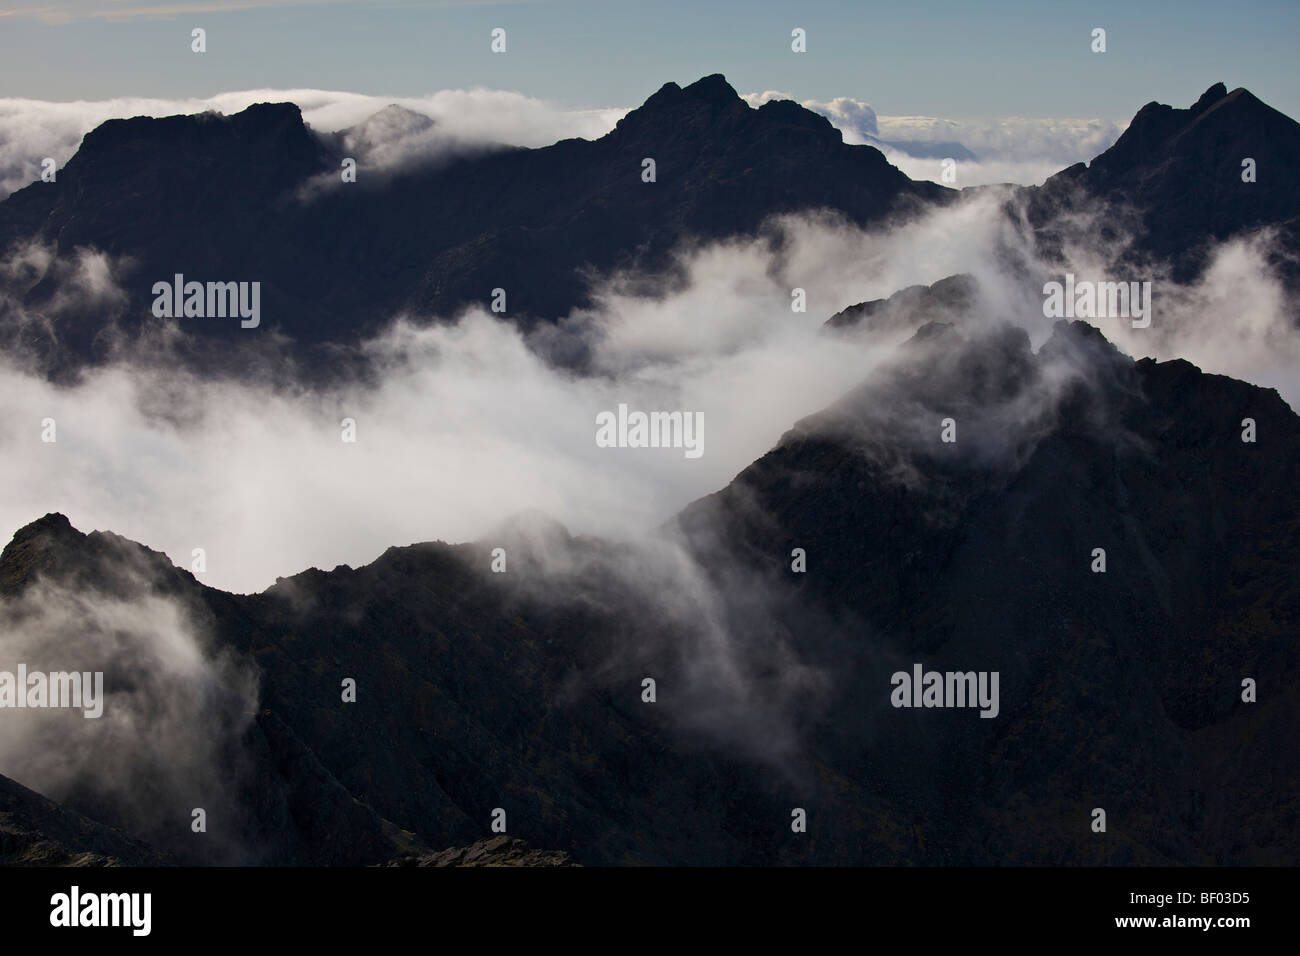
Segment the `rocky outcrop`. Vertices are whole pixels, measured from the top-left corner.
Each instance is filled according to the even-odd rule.
[[[424,855],[403,857],[389,862],[388,866],[411,867],[563,867],[576,866],[567,853],[533,849],[525,841],[504,835],[500,835],[492,838],[478,841],[466,847],[454,848]]]

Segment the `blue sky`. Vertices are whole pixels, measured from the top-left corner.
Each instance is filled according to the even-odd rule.
[[[804,100],[854,96],[887,113],[953,116],[1093,116],[1124,120],[1151,99],[1186,107],[1213,81],[1246,87],[1290,116],[1300,115],[1300,73],[1295,66],[1300,4],[1292,2],[1046,2],[911,0],[902,3],[669,0],[535,0],[531,2],[332,2],[233,0],[6,0],[0,14],[0,96],[63,100],[132,95],[179,97],[253,88],[321,88],[397,96],[470,85],[515,90],[571,107],[635,106],[668,79],[682,83],[721,71],[741,93],[778,89]],[[195,25],[208,30],[208,53],[191,54],[188,34]],[[508,53],[489,52],[489,32],[498,25],[508,31]],[[1094,55],[1088,48],[1092,27],[1106,28],[1108,52]],[[807,29],[808,53],[790,52],[790,29]]]

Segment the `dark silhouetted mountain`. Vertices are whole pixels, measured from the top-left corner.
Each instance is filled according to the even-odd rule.
[[[262,709],[238,732],[228,727],[232,714],[219,698],[208,704],[205,734],[229,738],[229,746],[215,752],[215,776],[232,782],[228,792],[219,793],[199,785],[192,790],[193,801],[176,806],[177,793],[187,793],[184,778],[192,770],[183,764],[172,771],[181,785],[168,788],[142,775],[134,784],[134,799],[122,800],[91,785],[73,785],[60,799],[76,811],[158,848],[177,862],[349,865],[383,862],[399,854],[424,851],[423,843],[384,820],[352,796],[272,710]],[[93,600],[110,598],[134,601],[159,595],[203,616],[212,613],[193,601],[199,587],[193,576],[174,567],[166,556],[109,533],[80,534],[62,515],[50,514],[16,533],[0,557],[0,598],[19,596],[31,581],[54,582],[60,589],[47,599],[56,603],[73,594]],[[166,689],[166,683],[150,683],[140,671],[148,657],[134,649],[126,651],[122,667],[105,673],[106,685],[147,686],[156,694]],[[195,835],[190,829],[190,811],[203,806],[211,823],[205,833]],[[82,639],[87,641],[95,626],[88,622]],[[214,613],[230,613],[230,604]],[[166,774],[166,762],[154,772]]]
[[[1052,339],[1034,356],[1022,330],[967,341],[954,326],[926,325],[911,344],[914,358],[796,428],[725,490],[688,508],[679,520],[709,566],[737,554],[772,581],[796,577],[806,598],[794,607],[826,607],[857,622],[858,636],[827,653],[847,679],[824,727],[827,761],[896,807],[921,808],[932,839],[966,861],[1107,862],[1293,862],[1300,846],[1287,834],[1296,799],[1265,782],[1284,778],[1297,757],[1295,627],[1300,621],[1300,512],[1291,491],[1300,475],[1300,420],[1274,392],[1204,373],[1185,361],[1129,361],[1089,325],[1059,323]],[[937,670],[1000,670],[1003,712],[993,721],[969,720],[961,713],[891,710],[882,703],[887,674],[917,661]],[[1242,679],[1263,674],[1276,685],[1270,704],[1241,702]],[[1093,807],[1107,809],[1112,836],[1092,834],[1085,823]],[[1250,416],[1269,437],[1266,446],[1241,441],[1242,420]],[[792,547],[807,549],[808,573],[794,577],[788,570]],[[1106,573],[1091,573],[1094,547],[1106,551]],[[956,420],[956,443],[940,441],[945,418]]]
[[[1088,164],[1076,164],[1048,179],[1035,193],[1029,216],[1036,225],[1050,227],[1064,213],[1104,211],[1098,201],[1136,210],[1136,222],[1121,218],[1112,225],[1117,238],[1136,231],[1136,251],[1174,263],[1178,280],[1190,279],[1204,264],[1207,245],[1265,225],[1279,224],[1287,248],[1297,251],[1297,219],[1300,215],[1300,185],[1290,173],[1300,155],[1300,125],[1240,87],[1229,93],[1221,82],[1211,86],[1189,110],[1151,102],[1141,109],[1115,144]],[[1243,182],[1243,162],[1250,158],[1255,164],[1255,181]],[[1300,274],[1284,255],[1277,260],[1294,281]]]
[[[525,326],[557,319],[591,303],[591,283],[614,270],[637,270],[643,291],[666,289],[682,278],[671,252],[684,243],[756,234],[773,215],[825,208],[858,225],[876,225],[952,199],[956,191],[908,179],[871,146],[847,146],[827,119],[786,100],[751,108],[716,74],[682,88],[669,82],[598,141],[570,139],[540,149],[496,148],[372,168],[364,161],[381,127],[428,133],[429,118],[393,106],[344,134],[315,136],[292,104],[259,104],[229,118],[214,114],[109,121],[90,133],[54,183],[34,183],[0,202],[0,250],[37,242],[65,260],[90,247],[118,261],[125,299],[87,302],[61,295],[54,272],[13,270],[3,290],[10,304],[0,319],[9,343],[59,374],[128,345],[138,333],[157,333],[161,321],[151,314],[153,284],[180,274],[192,281],[260,281],[262,327],[251,333],[230,317],[177,319],[188,335],[169,341],[177,359],[235,367],[267,362],[267,336],[281,331],[321,370],[360,360],[345,350],[310,348],[354,343],[400,313],[448,318],[505,290],[507,316]],[[1023,194],[1044,250],[1059,250],[1082,212],[1101,215],[1103,237],[1122,252],[1129,236],[1137,236],[1127,261],[1137,269],[1149,258],[1170,260],[1180,281],[1195,275],[1210,243],[1266,225],[1277,225],[1283,237],[1272,262],[1300,284],[1297,230],[1300,190],[1287,173],[1300,151],[1300,126],[1241,89],[1228,93],[1219,83],[1186,111],[1149,103],[1117,143],[1090,163],[1071,167]],[[357,183],[341,183],[339,163],[345,150],[362,153]],[[1242,182],[1242,160],[1256,160],[1257,182]],[[655,183],[642,181],[645,159],[655,161]],[[581,347],[551,358],[581,364]],[[28,311],[44,314],[51,323],[23,321]]]
[[[176,865],[177,860],[49,800],[7,778],[0,775],[0,866],[80,867]],[[383,865],[418,867],[567,867],[576,865],[566,853],[535,849],[519,839],[501,835],[466,846],[434,852],[411,852],[417,844],[405,840],[401,851]],[[328,828],[330,837],[342,841],[341,852],[347,854],[356,832],[345,820],[321,818],[321,806],[315,802],[301,808],[304,817],[317,819],[321,828]],[[351,862],[353,858],[340,855],[340,862]]]
[[[1299,419],[1274,392],[1203,372],[1186,362],[1131,361],[1086,324],[1062,324],[1036,354],[1023,331],[928,323],[896,364],[794,429],[725,489],[686,508],[659,544],[629,545],[576,536],[531,516],[473,544],[393,547],[368,567],[304,571],[255,596],[209,590],[159,555],[108,534],[81,535],[56,515],[21,530],[0,557],[0,591],[14,601],[38,582],[136,601],[155,594],[189,606],[219,646],[257,664],[261,715],[240,740],[246,764],[230,840],[255,843],[273,861],[371,862],[428,858],[427,849],[397,850],[397,835],[421,846],[466,846],[488,837],[493,810],[506,810],[510,835],[571,855],[578,863],[1293,864],[1300,858],[1293,789],[1282,786],[1300,754],[1295,633],[1300,621]],[[983,720],[975,709],[892,708],[892,674],[918,664],[936,671],[998,671],[999,715]],[[491,573],[492,547],[507,549],[509,573]],[[1242,702],[1242,679],[1259,681],[1259,702]],[[808,832],[791,832],[792,809],[808,811]],[[1108,832],[1091,832],[1093,808],[1107,810]],[[1259,442],[1241,441],[1242,419],[1256,420]],[[356,703],[340,702],[342,679],[356,680]],[[793,549],[805,549],[807,572],[791,572]],[[642,699],[644,678],[656,679],[657,701]],[[956,442],[941,441],[944,418],[954,420]],[[1092,572],[1097,547],[1105,550],[1105,573]]]
[[[173,861],[149,847],[53,802],[6,777],[0,776],[0,866],[150,866],[165,865]]]
[[[508,148],[375,176],[361,165],[356,184],[341,183],[339,159],[306,129],[294,105],[258,105],[232,117],[209,115],[111,121],[88,134],[55,183],[35,183],[0,202],[0,247],[39,241],[65,257],[86,246],[132,262],[116,324],[128,335],[159,323],[150,313],[153,284],[180,274],[194,281],[261,281],[262,333],[277,330],[302,343],[348,343],[402,311],[449,318],[468,305],[488,305],[496,288],[506,289],[508,315],[524,322],[553,320],[586,303],[591,275],[634,266],[662,278],[671,272],[670,250],[683,241],[753,234],[770,215],[825,208],[863,226],[956,194],[932,183],[913,183],[872,147],[847,145],[826,119],[786,100],[751,109],[719,74],[686,86],[668,83],[597,141],[569,139],[541,149]],[[111,348],[102,306],[61,315],[56,332],[64,350],[83,360]],[[181,319],[183,328],[243,343],[249,335],[235,319]],[[49,304],[49,283],[17,291],[30,308]],[[27,345],[52,361],[63,352],[27,332]],[[655,162],[655,182],[642,181],[645,159]]]
[[[771,859],[757,835],[787,819],[758,766],[670,728],[671,703],[661,712],[640,703],[640,681],[648,669],[676,688],[664,697],[685,700],[685,661],[674,660],[675,645],[663,645],[664,612],[617,572],[628,555],[616,546],[550,535],[535,522],[502,541],[510,550],[511,574],[490,574],[488,546],[430,544],[391,549],[367,568],[303,572],[259,595],[235,596],[205,588],[157,553],[99,531],[83,537],[56,514],[19,531],[0,559],[6,596],[16,598],[37,580],[67,587],[82,596],[140,600],[151,594],[179,602],[210,626],[222,644],[255,661],[262,675],[260,704],[277,718],[259,718],[241,742],[244,759],[222,769],[238,781],[244,804],[209,810],[210,836],[245,850],[243,862],[381,862],[431,846],[463,846],[488,836],[492,809],[507,808],[511,833],[538,847],[581,848],[580,861],[664,863],[692,859]],[[359,801],[406,831],[416,826],[416,848],[398,851],[374,815],[345,818],[348,801]],[[357,680],[358,704],[340,703],[341,678]],[[80,811],[110,819],[109,808],[78,802]],[[749,815],[766,792],[767,820]],[[544,561],[570,565],[568,571],[541,573]],[[556,587],[570,598],[557,605],[551,594]],[[219,820],[232,821],[221,835],[212,829]],[[171,824],[186,832],[187,818]]]
[[[264,250],[256,234],[293,207],[292,192],[301,181],[327,168],[325,151],[303,124],[299,108],[291,104],[257,104],[230,118],[217,114],[111,120],[89,132],[54,184],[40,182],[14,193],[0,205],[0,246],[29,241],[47,244],[62,255],[84,246],[131,259],[140,264],[123,321],[128,329],[151,318],[151,285],[183,271],[201,280],[257,276]],[[57,331],[63,347],[80,358],[94,353],[105,326],[101,308],[72,313]],[[58,291],[48,279],[26,292],[27,302],[44,303]]]
[[[972,275],[963,273],[944,278],[929,286],[917,285],[906,287],[884,299],[876,299],[849,306],[832,316],[824,325],[828,329],[873,335],[881,333],[912,332],[926,322],[956,319],[974,307],[978,296],[978,283]]]

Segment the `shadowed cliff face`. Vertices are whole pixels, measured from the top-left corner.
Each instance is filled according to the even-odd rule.
[[[223,842],[181,844],[195,857],[221,846],[273,861],[373,862],[486,838],[495,809],[506,811],[509,833],[583,863],[1294,863],[1293,794],[1275,783],[1297,759],[1295,627],[1300,623],[1300,522],[1292,493],[1300,466],[1300,421],[1274,393],[1175,362],[1130,361],[1088,325],[1063,323],[1036,354],[1021,331],[964,332],[937,322],[923,327],[891,366],[824,412],[802,422],[726,488],[686,509],[656,541],[612,542],[576,537],[543,519],[516,520],[477,544],[395,547],[365,568],[304,571],[255,596],[209,590],[161,556],[109,534],[83,535],[54,515],[21,530],[0,557],[0,590],[10,611],[38,588],[65,588],[90,608],[105,600],[183,604],[202,653],[256,666],[256,715],[224,718],[230,741],[214,750],[232,824]],[[999,672],[998,711],[891,707],[892,676],[919,663],[927,670]],[[128,834],[169,829],[73,788],[71,808],[111,813]],[[1108,833],[1090,832],[1090,813],[1107,810]],[[1259,682],[1259,702],[1242,702],[1242,679]],[[791,832],[793,809],[808,811],[807,833]],[[1257,442],[1242,442],[1243,418],[1255,420]],[[505,548],[506,572],[492,572],[495,547]],[[806,572],[792,572],[792,550],[804,549]],[[355,702],[344,702],[344,679],[355,680]]]
[[[0,866],[70,866],[165,865],[173,861],[151,848],[55,803],[5,777],[0,777]]]
[[[917,361],[798,427],[727,489],[687,509],[680,521],[692,538],[721,553],[746,553],[778,575],[794,546],[807,548],[809,573],[800,580],[808,602],[853,614],[869,637],[858,643],[863,659],[879,655],[864,686],[882,688],[889,672],[918,660],[936,668],[1000,670],[1003,712],[991,721],[945,720],[926,712],[886,711],[880,695],[852,689],[835,702],[838,763],[902,802],[929,769],[950,782],[947,822],[964,821],[947,839],[961,845],[966,831],[986,834],[987,846],[1033,845],[1051,832],[1061,843],[1029,852],[1029,858],[1069,861],[1100,859],[1081,822],[1092,807],[1123,807],[1125,848],[1109,845],[1117,859],[1214,862],[1294,859],[1294,843],[1280,835],[1291,797],[1263,795],[1296,752],[1287,739],[1296,674],[1292,632],[1300,612],[1294,572],[1300,527],[1291,488],[1300,469],[1297,418],[1275,394],[1201,372],[1184,362],[1129,362],[1086,325],[1062,326],[1033,359],[1021,334],[1011,332],[965,349],[950,328],[917,337]],[[1242,678],[1277,680],[1279,695],[1270,708],[1241,702]],[[1242,420],[1250,416],[1274,437],[1269,447],[1241,442]],[[895,729],[864,746],[858,729],[868,721]],[[941,418],[955,418],[958,442],[941,443]],[[1098,546],[1106,550],[1106,573],[1090,571]],[[1266,734],[1256,747],[1234,745],[1253,733]]]
[[[0,866],[71,867],[162,866],[176,865],[177,860],[59,805],[8,779],[0,776]],[[502,835],[464,846],[430,853],[409,839],[393,845],[394,856],[386,865],[417,867],[538,867],[575,865],[566,853],[531,848],[522,840]],[[304,814],[318,817],[323,825],[332,825],[331,837],[343,841],[344,854],[355,848],[350,844],[355,832],[338,821],[320,818],[320,803],[303,808]],[[334,862],[355,864],[360,857],[342,854]]]

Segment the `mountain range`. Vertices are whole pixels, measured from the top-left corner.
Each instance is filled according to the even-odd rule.
[[[785,100],[752,109],[716,74],[683,88],[669,82],[598,141],[565,140],[541,149],[499,149],[424,168],[341,182],[340,158],[306,128],[293,104],[259,104],[228,118],[210,114],[107,122],[90,133],[53,184],[35,183],[0,202],[0,248],[19,242],[51,243],[63,253],[85,245],[134,263],[119,323],[129,335],[151,320],[152,285],[178,273],[200,281],[260,281],[265,324],[303,345],[354,343],[399,311],[450,317],[470,304],[488,305],[496,288],[506,289],[508,314],[523,323],[558,319],[585,303],[591,274],[624,268],[663,273],[681,236],[715,239],[755,232],[770,215],[825,206],[864,226],[926,202],[942,202],[952,192],[931,183],[913,183],[871,147],[846,145],[827,119]],[[78,315],[56,331],[58,346],[29,343],[40,355],[92,359],[110,350],[103,316]],[[239,323],[206,322],[199,335],[238,336]],[[25,303],[37,308],[54,292],[39,284],[21,294]],[[333,187],[303,199],[301,189],[327,179]],[[643,182],[644,159],[655,162],[655,182]]]
[[[1038,349],[1015,324],[970,319],[973,278],[960,275],[846,309],[828,320],[833,331],[888,329],[907,341],[841,400],[793,425],[769,452],[638,542],[577,535],[541,514],[516,515],[480,541],[395,546],[364,568],[309,569],[248,596],[213,589],[147,546],[49,514],[18,530],[0,556],[0,598],[14,632],[59,608],[59,633],[102,656],[110,704],[164,726],[173,712],[204,728],[202,749],[117,739],[118,725],[80,730],[114,765],[88,760],[43,796],[0,777],[0,856],[11,862],[375,865],[436,865],[484,860],[593,865],[1293,864],[1300,858],[1293,777],[1300,754],[1300,678],[1294,637],[1300,624],[1300,420],[1276,392],[1175,361],[1128,357],[1088,323],[1059,321]],[[110,121],[89,134],[54,186],[37,182],[0,202],[0,242],[93,248],[133,262],[117,324],[129,337],[145,326],[154,280],[261,278],[267,326],[324,355],[353,345],[397,310],[448,317],[503,285],[520,324],[552,323],[588,303],[591,275],[632,267],[665,289],[680,281],[671,253],[681,240],[756,235],[779,213],[825,209],[858,226],[879,225],[962,200],[956,191],[906,178],[870,146],[847,146],[827,120],[785,100],[750,109],[719,75],[683,87],[668,83],[601,140],[488,151],[325,188],[340,160],[291,105],[257,105],[237,115]],[[1220,83],[1189,110],[1146,106],[1111,150],[1015,196],[1025,204],[1028,235],[1051,257],[1089,202],[1126,210],[1141,226],[1118,255],[1194,277],[1209,243],[1271,226],[1291,250],[1300,192],[1280,171],[1300,152],[1296,123]],[[913,670],[998,675],[992,719],[972,707],[901,706],[894,686]],[[108,323],[86,312],[38,340],[22,325],[16,341],[59,375],[112,354]],[[193,643],[164,652],[101,608],[185,622]],[[489,840],[499,813],[527,847]],[[195,341],[237,335],[238,322],[205,324]],[[20,296],[33,309],[58,293],[38,282]],[[1243,157],[1257,160],[1257,182],[1241,181]],[[194,680],[171,654],[218,677]]]
[[[621,269],[634,272],[650,292],[682,281],[673,253],[681,244],[757,234],[776,215],[822,209],[860,227],[895,222],[958,200],[959,191],[908,179],[871,146],[849,146],[824,117],[782,99],[751,109],[719,74],[682,87],[669,82],[598,140],[565,140],[548,147],[482,149],[423,165],[357,171],[356,183],[342,182],[341,152],[376,134],[363,125],[350,136],[315,136],[293,104],[258,104],[230,117],[213,114],[108,121],[89,133],[53,183],[36,182],[0,201],[0,249],[38,245],[57,258],[91,248],[122,263],[124,300],[69,307],[50,273],[11,270],[0,324],[9,343],[57,374],[118,354],[159,322],[150,311],[154,284],[183,274],[188,280],[261,282],[261,333],[286,335],[300,358],[316,357],[318,367],[339,362],[339,349],[374,334],[396,313],[451,319],[469,305],[489,306],[502,288],[505,315],[525,328],[556,321],[591,303],[592,282]],[[1128,253],[1147,269],[1152,258],[1169,263],[1183,281],[1203,265],[1207,243],[1268,225],[1282,232],[1278,264],[1293,281],[1300,192],[1285,170],[1300,141],[1300,126],[1245,92],[1215,84],[1187,111],[1148,103],[1117,142],[1090,164],[1069,167],[1040,186],[1017,189],[1036,243],[1048,254],[1057,251],[1088,204],[1119,210],[1113,219],[1138,233]],[[246,360],[248,337],[238,322],[205,319],[185,321],[179,355],[218,363],[231,352]],[[51,313],[48,324],[19,320],[19,312]],[[1242,160],[1255,160],[1256,181],[1242,182]],[[654,160],[654,182],[643,181],[646,159]],[[370,125],[397,122],[381,113]]]

